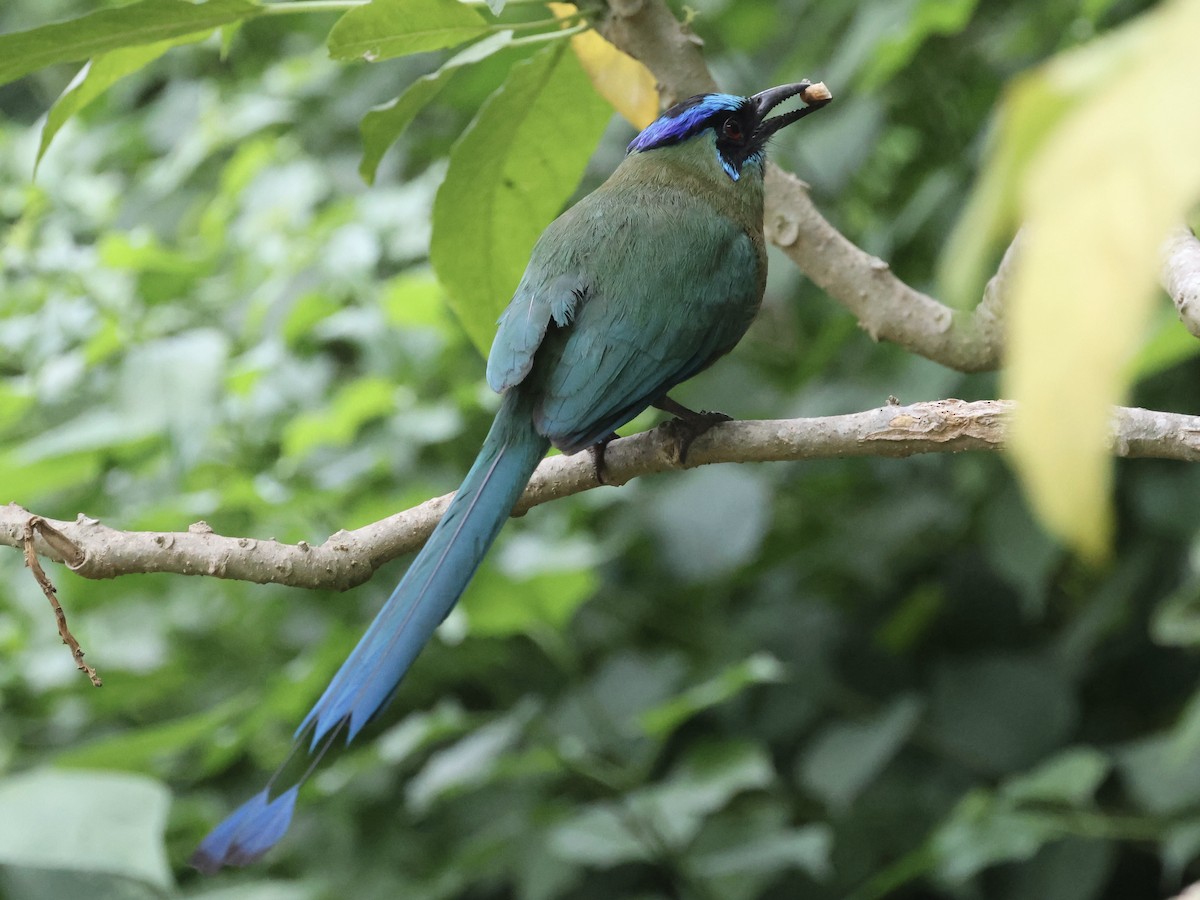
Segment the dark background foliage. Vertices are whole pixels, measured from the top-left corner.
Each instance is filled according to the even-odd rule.
[[[1119,533],[1111,564],[1095,570],[1074,562],[1035,527],[1002,458],[959,456],[715,467],[604,489],[540,508],[507,528],[464,601],[406,679],[387,713],[310,783],[289,840],[261,866],[206,882],[183,865],[196,841],[286,754],[294,727],[404,569],[403,559],[347,595],[157,575],[89,583],[52,570],[76,632],[107,683],[91,691],[58,641],[50,612],[15,551],[0,556],[0,891],[16,898],[61,896],[73,884],[113,897],[231,892],[226,897],[589,898],[1027,898],[1136,900],[1168,896],[1188,881],[1200,846],[1200,704],[1197,700],[1200,469],[1154,460],[1119,464]],[[453,488],[473,457],[496,402],[482,381],[482,364],[427,266],[432,202],[452,144],[516,58],[502,53],[455,80],[404,134],[369,189],[359,178],[361,116],[442,61],[435,53],[368,65],[330,62],[323,43],[331,15],[263,17],[238,29],[223,60],[215,40],[174,50],[118,85],[63,131],[31,180],[41,117],[75,71],[52,67],[0,89],[0,497],[58,519],[84,512],[120,529],[179,530],[201,518],[221,533],[313,543]],[[1136,15],[1145,3],[726,2],[692,3],[711,67],[726,88],[747,92],[809,75],[828,82],[838,103],[780,137],[773,158],[811,182],[817,205],[850,237],[925,290],[975,174],[993,106],[1013,74]],[[679,391],[680,401],[743,418],[833,414],[901,400],[995,397],[995,376],[964,376],[870,339],[782,257],[775,257],[763,315],[735,354]],[[1141,381],[1134,403],[1197,413],[1195,358]],[[57,833],[66,814],[85,833],[131,833],[93,857],[64,837],[61,858],[38,857],[21,837]],[[0,33],[84,12],[90,3],[17,1],[0,8]],[[618,162],[631,127],[612,121],[579,190],[596,186]]]

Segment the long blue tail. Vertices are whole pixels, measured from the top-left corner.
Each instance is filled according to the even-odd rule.
[[[385,605],[296,732],[297,749],[306,742],[314,764],[344,728],[348,743],[389,700],[407,669],[458,600],[514,506],[534,469],[549,447],[549,441],[535,432],[529,407],[516,388],[508,392],[478,456],[440,522]],[[298,782],[281,791],[272,789],[278,771],[265,788],[214,828],[193,854],[189,862],[203,873],[213,873],[225,865],[245,865],[256,861],[282,838],[290,823],[298,790],[308,772]]]

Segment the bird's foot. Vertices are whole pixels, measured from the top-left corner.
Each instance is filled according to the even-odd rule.
[[[732,421],[732,417],[720,412],[710,411],[694,411],[673,400],[667,395],[652,403],[654,407],[670,413],[677,418],[664,424],[671,430],[676,442],[678,458],[681,465],[685,465],[690,448],[695,440],[715,426],[725,422]]]
[[[619,436],[613,432],[588,448],[592,458],[595,476],[600,485],[610,485],[607,476],[607,468],[605,460],[605,452],[608,445]]]

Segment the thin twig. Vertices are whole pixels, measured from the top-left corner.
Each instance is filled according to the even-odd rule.
[[[83,661],[84,652],[68,627],[65,612],[57,598],[57,590],[40,565],[35,547],[35,536],[41,536],[45,542],[66,560],[73,559],[82,564],[85,558],[84,552],[60,531],[52,526],[43,517],[32,515],[26,520],[23,532],[23,545],[25,560],[35,579],[50,603],[56,618],[58,630],[64,644],[68,646],[79,670],[85,673],[96,688],[102,686],[102,681],[95,669]]]

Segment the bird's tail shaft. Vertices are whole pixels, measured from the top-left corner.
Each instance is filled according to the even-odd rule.
[[[532,418],[516,390],[508,392],[481,450],[439,524],[383,608],[300,727],[297,737],[312,725],[311,741],[314,745],[333,728],[345,721],[349,741],[387,701],[407,668],[460,597],[550,444],[533,430]]]
[[[299,745],[307,742],[309,752],[323,752],[344,727],[348,742],[386,704],[409,666],[460,597],[550,444],[533,429],[531,410],[517,388],[508,392],[475,462],[433,533],[353,651],[295,733]],[[269,786],[220,823],[201,844],[190,861],[203,872],[214,871],[227,864],[245,865],[258,859],[283,836],[289,824],[297,785],[277,793]]]

